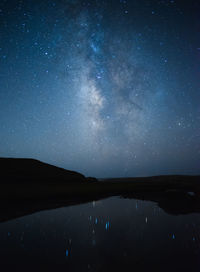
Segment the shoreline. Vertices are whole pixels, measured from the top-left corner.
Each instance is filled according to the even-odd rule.
[[[111,197],[118,197],[127,199],[135,199],[154,202],[167,213],[175,215],[194,213],[200,213],[200,176],[163,176],[161,177],[153,177],[140,179],[140,181],[136,178],[132,178],[132,181],[124,179],[120,182],[116,179],[101,181],[75,182],[77,183],[70,182],[66,183],[62,182],[47,182],[43,183],[33,182],[19,182],[10,184],[2,183],[0,185],[0,222],[4,222],[10,220],[37,212],[74,205],[78,205]]]

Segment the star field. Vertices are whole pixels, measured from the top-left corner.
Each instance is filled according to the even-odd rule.
[[[165,174],[200,174],[200,95],[199,76],[200,58],[199,17],[200,3],[196,1],[149,1],[145,0],[137,1],[126,0],[106,1],[87,1],[77,0],[43,1],[3,0],[0,5],[0,156],[11,157],[32,157],[69,169],[79,171],[86,175],[101,177],[122,176],[141,176]]]

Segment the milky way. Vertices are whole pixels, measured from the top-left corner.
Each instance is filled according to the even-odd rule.
[[[199,27],[198,12],[200,5],[194,1],[97,1],[64,0],[60,1],[4,1],[0,5],[0,105],[1,137],[0,148],[1,156],[18,157],[33,157],[62,167],[79,171],[85,174],[101,177],[118,176],[140,176],[164,174],[200,174],[200,93],[199,84],[200,40],[197,34]]]

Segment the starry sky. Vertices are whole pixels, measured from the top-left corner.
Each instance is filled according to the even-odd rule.
[[[200,2],[191,0],[139,0],[84,0],[44,0],[1,0],[0,5],[0,157],[32,157],[68,169],[76,170],[88,176],[104,177],[143,176],[165,174],[200,174],[200,13]]]

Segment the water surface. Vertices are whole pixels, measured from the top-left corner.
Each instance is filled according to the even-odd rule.
[[[200,271],[200,218],[199,214],[180,215],[176,216],[167,214],[153,202],[143,201],[132,199],[124,199],[117,197],[107,199],[80,205],[39,212],[34,214],[6,222],[0,224],[0,261],[4,271],[190,271]]]

